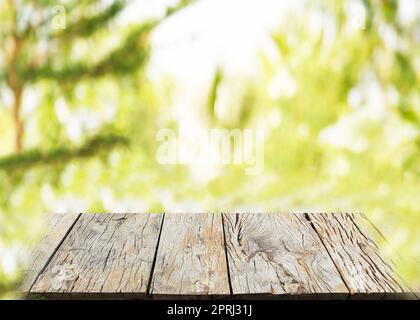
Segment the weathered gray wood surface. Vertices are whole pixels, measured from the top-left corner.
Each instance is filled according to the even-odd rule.
[[[190,297],[204,295],[220,296],[229,294],[229,288],[226,257],[224,247],[222,219],[220,214],[166,214],[163,225],[151,287],[151,294],[157,296],[164,296],[177,295]]]
[[[290,298],[397,297],[406,298],[407,288],[395,272],[394,265],[382,256],[378,247],[364,227],[363,216],[347,214],[141,214],[76,214],[72,215],[54,215],[49,230],[38,249],[34,253],[32,263],[28,266],[23,291],[35,295],[57,298],[107,297],[116,298],[204,298],[225,297],[231,295],[248,298]]]
[[[83,215],[77,222],[44,271],[39,277],[32,288],[31,293],[39,293],[52,294],[57,293],[102,295],[115,294],[141,296],[146,294],[148,283],[150,276],[161,224],[162,215],[114,214],[96,214],[94,215]]]
[[[378,247],[368,234],[362,229],[362,225],[355,220],[361,215],[349,214],[310,214],[309,217],[336,265],[336,266],[352,294],[375,294],[380,295],[384,293],[399,294],[403,294],[407,291],[400,279],[394,270],[394,266],[381,255]]]
[[[275,215],[259,214],[224,214],[226,238],[230,274],[233,293],[241,295],[252,294],[297,295],[325,295],[333,292],[338,296],[347,296],[349,292],[322,243],[308,221],[305,217],[292,214]]]
[[[43,237],[39,245],[34,248],[29,261],[25,269],[25,277],[20,289],[21,292],[28,292],[38,276],[41,273],[51,257],[60,244],[64,239],[66,235],[79,216],[79,214],[60,214],[52,214],[45,217],[45,221],[46,229]]]

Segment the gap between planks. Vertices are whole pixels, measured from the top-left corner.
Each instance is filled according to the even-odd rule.
[[[41,241],[42,245],[31,249],[32,253],[27,268],[25,277],[19,289],[20,292],[25,296],[29,293],[33,285],[37,280],[39,276],[45,269],[48,265],[58,249],[67,236],[69,234],[79,218],[80,218],[81,214],[63,214],[57,213],[47,215],[45,219],[46,231]]]
[[[226,242],[226,238],[225,221],[224,214],[220,213],[222,215],[221,219],[222,219],[223,240],[224,244],[225,257],[226,263],[227,273],[229,288],[230,295],[233,295],[233,293],[231,277],[229,265],[227,246]]]
[[[150,291],[152,283],[153,275],[155,269],[157,256],[157,253],[159,246],[161,238],[162,232],[163,227],[165,219],[165,213],[163,213],[162,216],[162,220],[159,232],[156,248],[154,255],[153,261],[149,278],[148,283],[147,289],[146,293],[147,297],[150,297]]]

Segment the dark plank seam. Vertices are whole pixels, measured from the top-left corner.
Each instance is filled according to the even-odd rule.
[[[28,295],[30,293],[32,289],[34,284],[38,281],[38,279],[43,272],[44,272],[51,261],[67,237],[70,233],[73,228],[79,219],[81,217],[82,213],[79,213],[78,215],[63,237],[55,248],[53,252],[48,259],[37,275],[35,279],[31,285],[28,291]]]
[[[349,299],[352,294],[351,291],[348,285],[338,267],[330,252],[326,246],[322,238],[315,227],[308,213],[304,213],[304,216],[306,220],[308,220],[309,223],[312,229],[314,230],[321,242],[328,254],[336,269],[347,289],[349,293],[348,296]]]
[[[161,236],[164,224],[165,217],[166,213],[163,213],[162,218],[162,220],[160,228],[157,242],[151,269],[148,283],[146,290],[146,296],[151,297],[151,295],[150,291],[152,283],[155,266],[157,258],[157,255],[159,247]]]
[[[224,215],[222,212],[221,214],[223,234],[224,246],[226,265],[228,279],[229,289],[230,295],[233,295],[233,291],[232,286],[230,272],[228,256],[227,247],[226,235],[225,228],[225,224]]]

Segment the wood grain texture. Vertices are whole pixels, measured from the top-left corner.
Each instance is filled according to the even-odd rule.
[[[60,214],[51,214],[46,216],[45,221],[45,227],[46,225],[45,233],[41,241],[35,248],[31,254],[30,260],[25,268],[23,281],[19,291],[26,294],[30,289],[33,284],[40,273],[47,264],[50,258],[58,247],[71,227],[79,216],[79,214]]]
[[[170,214],[163,215],[151,214],[56,214],[51,216],[48,229],[26,269],[26,275],[21,291],[50,298],[94,297],[105,298],[145,298],[148,292],[158,298],[210,298],[231,295],[247,298],[337,298],[349,296],[359,298],[416,298],[408,291],[420,291],[407,288],[395,271],[395,266],[391,260],[383,257],[375,241],[384,239],[379,230],[362,215],[346,214]]]
[[[63,297],[83,295],[104,296],[115,294],[122,296],[131,296],[140,297],[145,296],[150,276],[163,215],[149,214],[83,214],[79,219],[44,271],[32,287],[31,293],[42,294],[46,296]]]
[[[252,294],[292,296],[290,295],[308,295],[314,297],[334,293],[338,296],[347,296],[349,293],[345,285],[323,245],[305,217],[292,214],[224,214],[224,222],[230,275],[233,294],[241,295]]]
[[[222,218],[220,214],[166,214],[164,220],[151,287],[151,294],[156,297],[161,297],[177,295],[179,297],[221,296],[230,294],[228,280],[226,256],[224,249]]]
[[[377,245],[356,220],[363,218],[361,215],[353,214],[309,214],[308,216],[330,254],[343,278],[352,294],[361,295],[370,295],[400,294],[404,294],[408,291],[402,283],[400,278],[395,272],[392,263],[383,258]]]

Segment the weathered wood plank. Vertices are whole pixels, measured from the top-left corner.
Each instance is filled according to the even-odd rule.
[[[163,215],[149,214],[83,214],[79,219],[44,271],[32,287],[31,293],[54,297],[83,296],[88,295],[101,297],[116,294],[120,297],[127,296],[142,297],[146,295]]]
[[[337,297],[341,296],[346,297],[349,293],[345,285],[327,252],[316,234],[304,216],[292,214],[224,214],[224,223],[230,275],[233,294],[238,295],[254,294],[267,295],[282,295],[287,298],[296,295],[307,295],[313,297],[326,297],[333,292]]]
[[[229,288],[226,257],[224,249],[222,219],[220,214],[166,214],[164,221],[151,286],[151,294],[156,297],[161,297],[177,295],[177,297],[221,296],[230,294]]]
[[[357,221],[363,216],[355,214],[329,214],[321,213],[319,214],[309,214],[308,216],[335,263],[342,277],[346,283],[351,293],[360,296],[385,296],[389,294],[401,295],[405,295],[407,291],[400,278],[395,272],[392,263],[383,258],[378,247],[368,234]]]
[[[46,229],[43,238],[33,251],[24,272],[25,273],[22,284],[20,288],[20,291],[25,294],[29,291],[31,287],[42,270],[47,264],[50,258],[58,247],[71,227],[75,222],[79,216],[79,214],[71,214],[57,213],[48,215],[45,218],[45,223]]]

